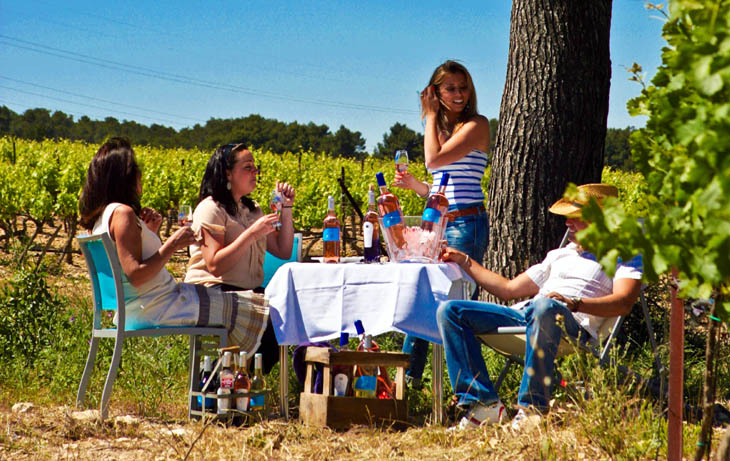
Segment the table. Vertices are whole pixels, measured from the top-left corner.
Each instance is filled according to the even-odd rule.
[[[268,285],[265,293],[269,303],[271,319],[280,348],[280,381],[281,411],[285,417],[288,413],[288,361],[287,346],[338,338],[342,330],[355,335],[354,321],[358,319],[362,321],[366,331],[374,336],[393,330],[414,335],[433,342],[434,420],[442,422],[443,349],[435,314],[440,303],[449,299],[464,299],[472,280],[455,263],[427,264],[415,263],[349,264],[287,263],[278,269]]]

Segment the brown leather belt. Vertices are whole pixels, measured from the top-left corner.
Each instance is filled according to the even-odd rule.
[[[456,218],[478,214],[486,211],[485,205],[481,204],[480,205],[448,212],[447,214],[449,221],[453,221]]]

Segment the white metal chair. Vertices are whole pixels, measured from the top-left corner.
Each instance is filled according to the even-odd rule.
[[[131,337],[177,335],[189,335],[190,339],[190,374],[188,399],[192,402],[193,396],[189,393],[199,388],[199,364],[202,351],[211,347],[225,347],[227,343],[227,330],[222,327],[163,327],[139,329],[128,329],[125,320],[125,302],[122,282],[123,274],[114,243],[107,232],[103,234],[77,237],[78,243],[85,258],[92,286],[94,306],[94,315],[89,353],[78,390],[76,402],[77,407],[83,407],[87,387],[94,365],[99,343],[102,338],[115,339],[115,344],[108,374],[104,385],[100,407],[100,416],[103,421],[108,415],[108,405],[113,385],[116,378],[125,340]],[[102,318],[105,311],[117,311],[117,328],[102,328]],[[218,337],[217,344],[213,345],[208,342],[203,342],[202,337]]]

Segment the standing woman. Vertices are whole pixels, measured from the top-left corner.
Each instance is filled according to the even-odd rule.
[[[82,226],[95,234],[108,233],[114,242],[123,272],[123,288],[126,306],[126,326],[131,329],[159,326],[223,326],[227,328],[229,344],[237,345],[247,350],[256,350],[268,321],[268,308],[262,296],[251,292],[226,293],[199,285],[177,283],[164,266],[176,251],[185,248],[195,241],[194,232],[188,227],[179,228],[163,244],[157,234],[162,218],[158,212],[139,206],[142,192],[141,172],[129,141],[124,138],[112,138],[101,146],[90,162],[79,204]]]
[[[267,250],[275,256],[286,259],[291,255],[293,241],[292,205],[295,195],[293,187],[286,183],[276,183],[276,189],[282,199],[281,217],[276,214],[264,214],[260,206],[248,196],[256,188],[258,171],[252,153],[241,143],[218,147],[209,160],[201,183],[197,206],[194,210],[192,228],[201,239],[191,246],[191,255],[185,281],[210,287],[216,287],[223,291],[251,290],[263,295],[262,283],[264,278],[263,262]],[[263,356],[263,367],[266,374],[278,362],[279,350],[270,320],[261,341],[260,351]],[[257,351],[252,349],[247,351],[250,355]],[[280,229],[275,231],[280,219]]]
[[[488,119],[477,112],[477,98],[472,79],[467,69],[460,63],[450,60],[437,67],[433,73],[428,85],[421,93],[422,118],[426,120],[424,139],[425,164],[434,181],[432,185],[418,180],[408,173],[395,173],[395,186],[413,190],[421,197],[427,197],[430,192],[437,192],[442,175],[447,172],[450,177],[445,196],[449,201],[449,213],[450,219],[445,232],[449,246],[460,250],[481,264],[488,242],[488,218],[484,202],[485,197],[481,185],[481,181],[488,162],[487,153],[490,146],[490,131]],[[409,335],[405,340],[403,351],[411,354],[411,363],[407,374],[417,387],[425,366],[428,342]]]

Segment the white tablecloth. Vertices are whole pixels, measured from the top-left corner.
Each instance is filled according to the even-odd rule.
[[[435,313],[439,304],[447,299],[462,298],[463,289],[462,282],[466,276],[456,264],[389,263],[385,264],[344,264],[288,263],[278,269],[265,291],[270,307],[271,318],[279,345],[293,345],[308,341],[322,341],[339,337],[341,331],[346,331],[352,335],[356,334],[354,321],[360,318],[366,331],[374,335],[396,330],[414,335],[441,344]]]

